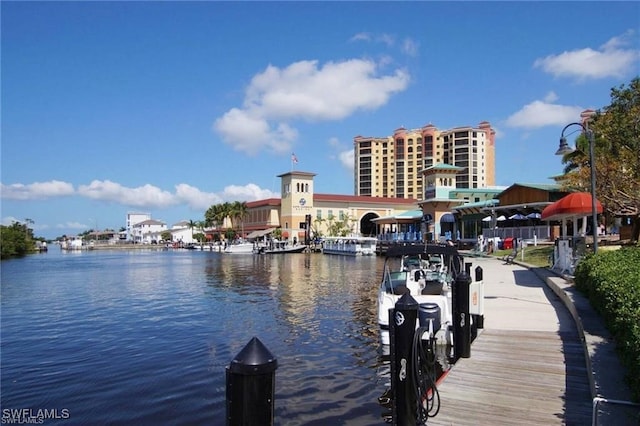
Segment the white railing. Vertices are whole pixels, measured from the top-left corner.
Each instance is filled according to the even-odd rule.
[[[499,237],[503,240],[506,238],[517,238],[525,240],[550,240],[550,227],[545,225],[543,226],[532,226],[510,227],[502,227],[494,229],[483,229],[483,236],[485,239]]]

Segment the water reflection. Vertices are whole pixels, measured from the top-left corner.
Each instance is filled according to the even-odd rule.
[[[381,357],[376,319],[376,293],[383,262],[376,257],[356,258],[307,254],[247,256],[194,251],[104,252],[85,252],[69,255],[50,250],[48,254],[2,264],[2,408],[68,408],[75,423],[119,423],[158,424],[170,418],[186,424],[225,424],[225,367],[253,336],[257,336],[279,360],[276,375],[276,424],[382,424],[378,399],[388,382]]]

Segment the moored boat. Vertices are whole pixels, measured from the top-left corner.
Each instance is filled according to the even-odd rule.
[[[299,244],[293,245],[289,241],[272,241],[268,243],[263,247],[258,250],[259,253],[270,254],[298,253],[301,253],[307,249],[307,246],[303,244]]]
[[[389,310],[393,308],[402,295],[409,293],[419,305],[419,316],[416,327],[428,327],[437,344],[443,345],[452,343],[452,306],[451,293],[452,285],[456,277],[464,269],[464,260],[455,247],[446,245],[428,244],[395,246],[386,251],[384,269],[378,293],[378,319],[381,343],[385,345],[390,345],[389,328]]]
[[[236,243],[228,244],[224,250],[224,253],[237,254],[252,254],[256,252],[258,246],[254,243],[250,242],[240,242]]]
[[[358,256],[368,256],[375,255],[377,238],[371,237],[349,236],[351,237],[328,237],[323,239],[322,246],[322,253],[327,254]]]

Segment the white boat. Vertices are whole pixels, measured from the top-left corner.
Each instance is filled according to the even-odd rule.
[[[83,241],[81,237],[75,236],[77,237],[72,237],[61,242],[61,249],[64,250],[69,251],[82,250],[86,248],[88,248],[88,246],[84,245]]]
[[[288,240],[280,241],[275,241],[275,240],[267,243],[263,246],[258,249],[258,253],[271,254],[297,253],[301,253],[307,249],[307,246],[303,244],[299,244],[293,245]]]
[[[322,252],[325,254],[331,254],[357,256],[370,256],[375,254],[377,242],[377,238],[373,237],[366,237],[352,236],[350,237],[325,237],[322,243]]]
[[[241,242],[235,243],[230,244],[224,249],[224,253],[237,254],[252,254],[256,251],[257,245],[251,242]]]
[[[378,321],[380,329],[380,337],[382,345],[390,345],[389,328],[389,310],[393,308],[402,295],[409,293],[419,305],[417,327],[429,327],[429,337],[434,337],[437,345],[451,345],[453,341],[452,336],[453,329],[452,314],[451,287],[455,278],[464,268],[464,260],[455,247],[436,244],[412,245],[390,247],[387,252],[383,271],[383,275],[378,294]]]

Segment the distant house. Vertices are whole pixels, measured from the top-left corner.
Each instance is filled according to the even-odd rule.
[[[126,240],[135,242],[134,234],[133,230],[134,231],[133,227],[137,224],[147,220],[151,220],[151,213],[129,212],[128,211],[126,219]]]
[[[132,228],[132,235],[134,243],[138,243],[149,244],[153,241],[158,241],[159,237],[162,233],[162,232],[167,231],[167,227],[165,223],[157,220],[149,219],[135,224]]]
[[[185,244],[189,244],[195,242],[195,240],[193,237],[194,234],[204,232],[199,227],[189,228],[190,221],[184,220],[174,224],[167,231],[171,233],[171,242],[181,242]]]

